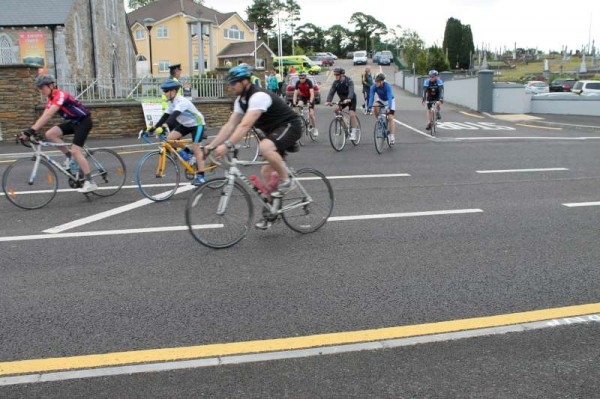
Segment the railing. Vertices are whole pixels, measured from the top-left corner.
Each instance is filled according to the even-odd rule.
[[[83,79],[61,80],[57,80],[57,87],[68,92],[80,101],[86,103],[120,101],[130,101],[134,100],[139,101],[150,98],[160,98],[162,94],[160,87],[165,78],[145,77],[141,79]],[[187,79],[181,79],[184,89],[184,95],[193,97],[208,98],[221,98],[226,97],[226,84],[221,78],[189,78]]]

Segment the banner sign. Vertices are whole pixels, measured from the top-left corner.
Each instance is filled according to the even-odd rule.
[[[45,37],[44,32],[34,31],[32,32],[20,32],[19,39],[20,54],[22,63],[39,65],[39,74],[46,74],[46,66],[45,59],[46,61],[45,44]]]

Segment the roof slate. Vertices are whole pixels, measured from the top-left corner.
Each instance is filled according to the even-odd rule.
[[[0,26],[31,26],[54,25],[64,25],[76,0],[22,0],[18,1],[8,0],[0,0],[0,3],[9,2],[9,6],[2,7],[2,12],[0,12]]]

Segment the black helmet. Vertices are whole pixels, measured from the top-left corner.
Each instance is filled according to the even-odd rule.
[[[384,73],[380,73],[376,75],[375,80],[376,81],[385,81],[386,77]]]
[[[161,90],[165,91],[174,89],[177,90],[183,85],[178,81],[174,79],[170,78],[164,81],[161,86]]]
[[[38,88],[40,88],[45,85],[54,84],[55,80],[53,76],[51,75],[38,75],[35,80],[34,85]]]
[[[336,67],[335,69],[334,67],[334,71],[333,69],[334,74],[345,74],[345,70],[344,69],[340,67]]]

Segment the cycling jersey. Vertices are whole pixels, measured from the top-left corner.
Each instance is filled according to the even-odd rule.
[[[354,86],[352,79],[344,75],[340,80],[335,80],[332,85],[327,97],[327,102],[332,102],[333,96],[337,93],[341,101],[348,99],[352,100],[355,99]]]
[[[247,91],[244,96],[238,96],[234,104],[234,108],[233,112],[242,115],[248,111],[257,110],[262,111],[261,115],[255,123],[255,127],[260,129],[269,134],[279,127],[288,123],[299,124],[299,116],[290,107],[286,105],[284,101],[273,93],[264,90],[252,85]]]
[[[387,82],[384,81],[384,83],[381,87],[377,87],[377,84],[373,84],[370,89],[368,101],[368,109],[373,107],[374,98],[375,92],[380,100],[385,103],[392,101],[395,98],[392,89],[391,85]]]
[[[310,89],[313,89],[314,85],[313,84],[309,79],[305,79],[304,83],[299,80],[296,83],[295,90],[298,90],[301,96],[306,98],[310,98]]]
[[[423,98],[424,100],[433,101],[443,100],[443,91],[444,93],[443,81],[439,78],[435,79],[437,80],[431,81],[427,78],[424,83],[424,89]]]
[[[73,98],[68,92],[57,89],[53,89],[48,98],[46,105],[47,110],[53,106],[53,105],[59,107],[58,114],[66,120],[77,123],[91,114],[89,110],[83,106],[80,102]]]
[[[170,115],[178,111],[179,113],[176,118],[176,121],[179,125],[187,127],[193,127],[205,125],[204,116],[201,114],[190,100],[182,96],[177,95],[173,100],[168,102],[166,113]]]

